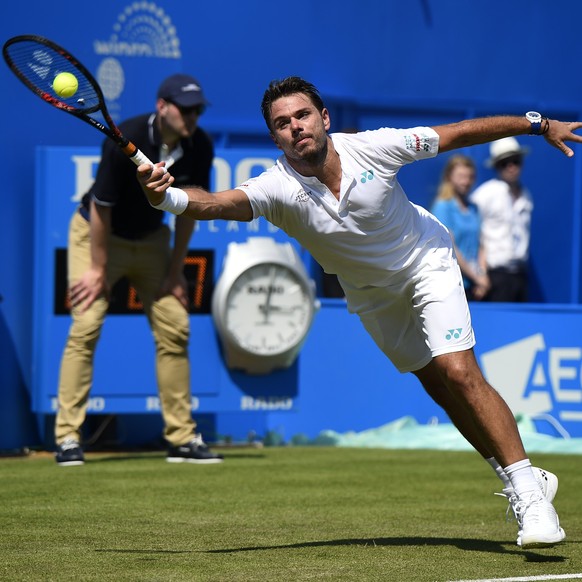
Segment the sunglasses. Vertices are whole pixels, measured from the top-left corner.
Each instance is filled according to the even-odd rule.
[[[199,116],[203,114],[206,110],[206,106],[202,104],[196,105],[189,107],[184,107],[177,104],[172,101],[167,101],[178,109],[182,115],[187,115],[193,113]]]
[[[511,157],[500,161],[495,165],[499,168],[503,169],[511,165],[521,166],[522,164],[522,158],[520,157]]]

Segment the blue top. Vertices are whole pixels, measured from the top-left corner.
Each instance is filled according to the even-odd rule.
[[[478,264],[478,255],[480,243],[480,238],[481,220],[477,206],[471,202],[466,209],[462,209],[454,198],[449,200],[437,200],[431,210],[432,214],[447,227],[454,237],[454,241],[456,246],[467,262],[474,265]],[[465,288],[471,287],[471,282],[463,276]]]

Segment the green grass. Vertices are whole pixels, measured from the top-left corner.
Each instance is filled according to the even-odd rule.
[[[25,458],[0,459],[0,581],[245,581],[301,581],[308,580],[425,582],[582,572],[582,475],[580,457],[561,455],[536,455],[532,461],[560,475],[560,490],[555,502],[569,540],[554,548],[524,551],[515,546],[517,524],[505,522],[505,500],[493,495],[500,485],[490,468],[473,453],[296,447],[254,449],[225,449],[225,464],[208,466],[166,464],[163,453],[129,454],[89,454],[85,466],[60,468],[49,455],[38,454]]]

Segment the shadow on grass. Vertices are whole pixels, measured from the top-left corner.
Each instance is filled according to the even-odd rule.
[[[144,554],[190,554],[194,552],[191,550],[172,550],[150,549],[95,549],[95,552],[106,553],[111,553]]]
[[[86,462],[91,464],[98,463],[106,463],[133,460],[133,461],[142,460],[149,460],[153,459],[165,461],[167,455],[165,451],[160,453],[148,453],[144,454],[136,453],[118,453],[114,454],[104,453],[91,453],[91,455],[86,455]],[[255,459],[264,458],[267,456],[263,453],[253,454],[237,454],[230,456],[227,452],[224,456],[225,462],[231,460],[246,459],[244,458]]]
[[[508,548],[508,544],[515,546],[515,542],[499,542],[487,540],[452,538],[406,537],[395,537],[393,538],[361,538],[318,541],[284,545],[260,546],[212,550],[205,550],[206,553],[231,553],[252,551],[332,546],[368,546],[372,547],[379,546],[410,547],[435,546],[454,546],[463,551],[475,551],[505,554],[514,554],[522,556],[529,562],[564,562],[567,558],[563,556],[547,555],[521,549],[516,547]]]

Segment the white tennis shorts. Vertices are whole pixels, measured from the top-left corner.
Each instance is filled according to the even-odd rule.
[[[434,356],[471,349],[476,343],[460,270],[451,246],[432,249],[416,263],[404,271],[398,272],[387,286],[356,288],[342,282],[350,312],[358,314],[365,328],[378,346],[402,373],[416,371],[427,365]]]

